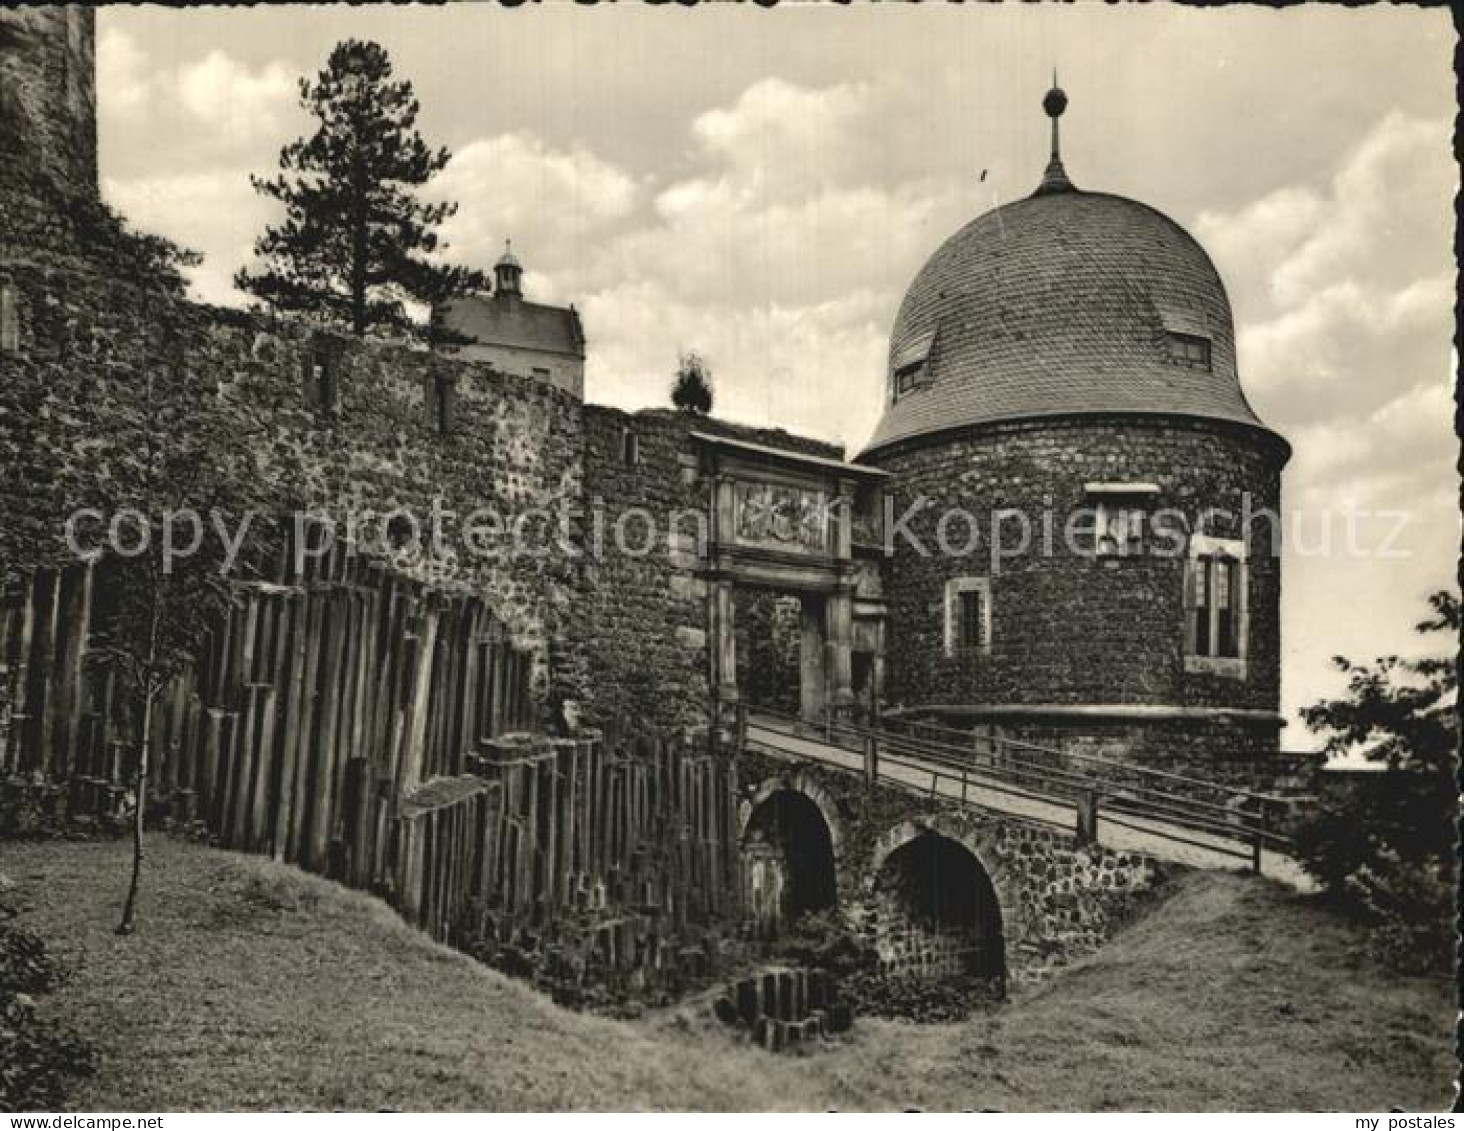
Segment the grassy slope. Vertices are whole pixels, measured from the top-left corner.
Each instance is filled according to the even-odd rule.
[[[91,1035],[103,1051],[102,1073],[76,1090],[72,1110],[696,1108],[704,1109],[953,1107],[1206,1109],[1444,1108],[1452,1098],[1452,988],[1447,981],[1390,977],[1361,958],[1359,930],[1268,882],[1215,874],[1190,876],[1171,900],[1087,962],[994,1013],[957,1026],[916,1027],[862,1019],[853,1038],[804,1058],[773,1057],[732,1042],[695,1006],[628,1023],[574,1014],[411,931],[374,900],[264,861],[159,839],[154,845],[139,934],[125,941],[111,934],[125,880],[128,852],[123,844],[0,845],[0,866],[31,906],[24,918],[75,971],[70,984],[44,1000],[44,1008]]]

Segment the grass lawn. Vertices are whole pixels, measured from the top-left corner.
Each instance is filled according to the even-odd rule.
[[[1008,1005],[962,1024],[920,1027],[861,1018],[850,1038],[801,1057],[776,1057],[732,1041],[696,1002],[630,1023],[577,1014],[419,935],[369,897],[258,859],[155,837],[136,936],[122,940],[112,933],[125,887],[129,848],[121,843],[0,844],[0,873],[16,884],[22,919],[73,972],[67,985],[40,1000],[43,1011],[77,1028],[100,1047],[101,1072],[78,1085],[69,1107],[77,1110],[440,1109],[1070,1109],[1445,1109],[1452,1103],[1454,1008],[1451,981],[1393,976],[1363,957],[1361,929],[1269,881],[1214,872],[1184,878],[1174,896],[1094,956],[1038,989],[1016,992]]]

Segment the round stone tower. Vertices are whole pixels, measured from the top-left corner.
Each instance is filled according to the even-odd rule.
[[[1052,120],[1052,158],[1034,194],[978,217],[948,239],[917,274],[900,307],[891,336],[886,410],[861,460],[891,472],[894,559],[890,565],[886,708],[1098,753],[1206,768],[1278,749],[1279,713],[1279,505],[1288,444],[1257,419],[1238,380],[1231,310],[1223,284],[1205,251],[1175,222],[1140,202],[1075,187],[1060,161],[1057,124],[1067,97],[1054,87],[1042,104]]]
[[[97,191],[97,156],[94,9],[77,5],[0,8],[0,151],[5,154],[6,174],[17,179],[39,174],[64,193],[94,196]]]

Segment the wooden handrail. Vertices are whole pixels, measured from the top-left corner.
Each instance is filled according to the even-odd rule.
[[[996,735],[987,736],[930,723],[912,723],[901,720],[887,720],[886,725],[918,726],[963,737],[968,740],[978,738],[1012,748],[1031,750],[1064,759],[1086,762],[1105,767],[1111,767],[1143,775],[1214,789],[1268,803],[1280,805],[1288,804],[1287,799],[1257,791],[1231,787],[1215,781],[1151,767],[1142,766],[1096,755],[1063,750]],[[937,744],[936,740],[921,738],[917,735],[912,735],[916,740]]]
[[[1116,823],[1129,825],[1121,816],[1158,821],[1250,846],[1237,852],[1215,845],[1200,845],[1233,855],[1250,856],[1256,869],[1264,846],[1290,847],[1290,840],[1270,827],[1268,806],[1286,803],[1280,798],[1197,778],[1092,755],[1073,753],[994,735],[979,735],[924,723],[920,728],[961,735],[966,741],[958,745],[921,735],[841,720],[828,711],[816,724],[788,713],[758,707],[756,714],[793,725],[795,736],[811,730],[818,741],[863,758],[867,777],[904,785],[882,773],[885,763],[932,775],[930,791],[935,796],[940,780],[960,781],[962,801],[967,800],[971,786],[1041,801],[1057,801],[1075,806],[1085,829],[1095,823],[1100,806]],[[1203,789],[1230,799],[1224,804],[1162,787],[1172,782]],[[1143,826],[1144,832],[1189,844],[1200,844],[1165,829]],[[987,744],[991,753],[982,756],[973,747],[978,741]],[[747,713],[738,713],[745,741]],[[1093,805],[1088,821],[1082,821],[1083,806]]]

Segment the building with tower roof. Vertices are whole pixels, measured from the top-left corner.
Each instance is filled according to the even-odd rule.
[[[583,399],[586,344],[582,323],[574,306],[562,307],[528,301],[523,294],[523,266],[513,251],[511,241],[506,241],[504,252],[495,264],[493,292],[463,296],[447,301],[434,312],[434,320],[454,344],[443,348],[466,358],[489,363],[501,372],[537,378]]]
[[[975,218],[944,242],[915,275],[891,328],[884,412],[859,461],[889,472],[895,516],[907,519],[886,570],[891,626],[884,695],[894,709],[1145,757],[1216,757],[1276,750],[1278,732],[1280,563],[1270,543],[1289,445],[1258,418],[1239,383],[1232,313],[1222,280],[1204,249],[1179,225],[1147,204],[1074,185],[1062,163],[1058,129],[1068,98],[1055,84],[1042,103],[1051,120],[1052,157],[1034,192]],[[977,547],[965,536],[968,513],[984,535]],[[957,552],[936,547],[941,522]]]

